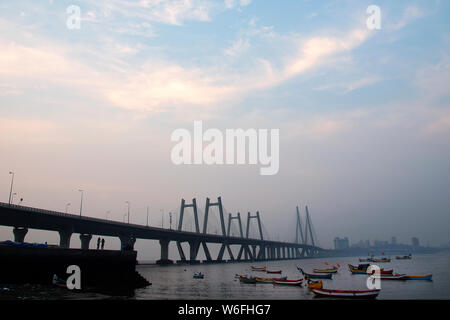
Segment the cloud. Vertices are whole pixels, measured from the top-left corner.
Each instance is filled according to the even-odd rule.
[[[369,77],[364,77],[354,81],[347,83],[341,83],[343,82],[333,84],[329,84],[325,85],[315,88],[315,90],[320,90],[339,89],[344,94],[346,94],[352,91],[365,87],[370,86],[383,80],[380,77],[376,76],[367,76]]]
[[[423,16],[424,13],[417,7],[415,6],[411,6],[407,7],[403,13],[403,14],[397,23],[390,26],[390,29],[394,30],[398,30],[403,28],[408,24],[414,20]]]
[[[241,37],[240,39],[234,42],[229,48],[225,49],[224,53],[229,56],[235,57],[238,56],[251,46],[248,39],[244,40]]]
[[[181,25],[186,21],[211,21],[210,15],[214,6],[213,2],[206,0],[144,0],[136,1],[114,0],[112,1],[88,1],[91,5],[99,8],[99,10],[105,12],[109,16],[118,13],[128,18],[137,18],[149,21],[175,25]]]
[[[251,4],[252,0],[225,0],[224,3],[226,8],[228,9],[232,9],[235,7],[241,8],[247,6]]]

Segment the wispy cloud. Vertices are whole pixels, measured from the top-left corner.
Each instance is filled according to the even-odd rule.
[[[416,19],[417,19],[423,16],[425,14],[416,6],[408,6],[404,11],[402,15],[397,22],[388,26],[388,28],[394,30],[398,30],[403,28],[410,23]]]

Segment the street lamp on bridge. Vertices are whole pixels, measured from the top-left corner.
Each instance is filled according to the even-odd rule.
[[[84,190],[79,189],[78,191],[81,192],[81,196],[80,209],[80,217],[82,216],[82,212],[83,196]]]
[[[13,187],[14,177],[15,173],[11,171],[10,170],[9,174],[12,175],[10,190],[9,200],[9,204],[11,204],[11,200]]]
[[[128,207],[128,211],[127,216],[128,214],[128,223],[129,225],[130,217],[130,202],[128,201],[126,201]]]
[[[65,207],[65,213],[68,213],[68,208],[71,204],[72,203],[67,203]]]

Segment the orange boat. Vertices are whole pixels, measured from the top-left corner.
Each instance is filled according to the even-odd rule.
[[[254,271],[266,271],[266,267],[265,266],[263,267],[257,267],[251,266],[251,270]]]

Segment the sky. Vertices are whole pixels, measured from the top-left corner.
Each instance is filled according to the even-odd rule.
[[[148,205],[150,225],[161,226],[163,216],[168,227],[169,212],[178,212],[182,197],[189,201],[195,197],[203,211],[206,197],[214,200],[220,195],[227,213],[260,212],[268,238],[291,241],[295,235],[295,207],[300,205],[302,218],[307,204],[321,247],[332,248],[335,236],[348,237],[353,244],[361,240],[389,240],[396,235],[397,242],[410,243],[413,236],[418,237],[422,245],[436,246],[450,243],[450,23],[450,3],[446,1],[362,1],[160,0],[0,1],[0,201],[8,202],[11,178],[9,171],[15,172],[14,186],[15,204],[23,197],[22,205],[79,213],[80,189],[84,190],[83,215],[122,221],[130,201],[130,222],[146,225]],[[259,175],[259,165],[176,165],[171,161],[172,131],[181,128],[193,131],[193,121],[202,121],[204,129],[279,129],[279,172],[274,175]],[[368,7],[374,4],[380,8],[380,29],[367,28]],[[59,240],[54,233],[32,231],[27,237],[27,241]],[[69,28],[74,6],[80,9],[80,29]],[[11,228],[1,227],[0,237],[5,240],[12,237]]]

